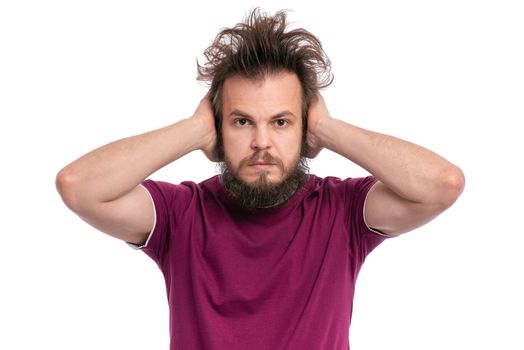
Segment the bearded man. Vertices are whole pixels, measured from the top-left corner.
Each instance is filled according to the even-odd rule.
[[[231,350],[236,349],[272,349],[347,350],[355,284],[358,273],[367,255],[384,240],[412,230],[430,221],[454,203],[463,190],[465,177],[460,169],[438,155],[418,145],[390,136],[363,129],[331,116],[319,90],[331,84],[330,62],[316,37],[304,29],[287,30],[286,14],[283,10],[270,17],[255,8],[243,22],[221,31],[205,53],[206,62],[198,67],[198,79],[209,82],[210,88],[191,117],[154,131],[116,141],[86,154],[65,167],[57,175],[57,187],[66,205],[90,225],[143,251],[157,263],[165,278],[170,314],[171,349]],[[194,150],[202,150],[210,160],[220,163],[222,173],[200,183],[188,181],[178,184],[147,179],[152,173]],[[313,158],[324,148],[337,153],[367,170],[370,176],[342,179],[334,177],[321,178],[309,173],[307,158]]]

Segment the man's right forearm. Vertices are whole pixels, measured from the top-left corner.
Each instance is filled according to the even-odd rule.
[[[166,127],[142,134],[126,138],[107,144],[84,155],[61,170],[57,176],[57,187],[63,198],[68,200],[71,205],[83,203],[87,204],[112,201],[127,193],[139,184],[152,173],[188,153],[201,147],[202,139],[206,136],[204,125],[197,118],[188,118]]]

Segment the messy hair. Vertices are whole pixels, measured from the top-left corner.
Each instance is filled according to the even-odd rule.
[[[303,97],[302,102],[303,140],[305,140],[307,128],[307,112],[310,105],[319,90],[328,86],[332,83],[331,64],[318,38],[306,30],[301,28],[287,31],[286,10],[278,11],[273,17],[261,12],[259,8],[255,8],[243,21],[230,28],[222,29],[208,48],[203,52],[207,63],[200,65],[197,60],[198,80],[210,83],[209,95],[213,108],[217,133],[217,146],[214,154],[219,161],[224,159],[221,130],[222,114],[222,88],[225,80],[229,77],[236,75],[255,81],[262,80],[269,75],[282,72],[291,72],[296,74],[301,84]]]

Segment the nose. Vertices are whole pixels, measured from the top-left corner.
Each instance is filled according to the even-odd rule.
[[[251,147],[256,150],[262,150],[270,148],[271,146],[270,136],[268,131],[266,127],[263,127],[257,126],[254,132],[256,134],[254,134]]]

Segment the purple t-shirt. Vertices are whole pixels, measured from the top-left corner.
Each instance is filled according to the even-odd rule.
[[[170,314],[170,350],[292,350],[349,350],[348,337],[356,278],[366,256],[386,238],[378,232],[370,229],[364,221],[364,204],[367,193],[376,180],[372,176],[342,180],[334,177],[321,178],[310,174],[307,183],[282,207],[254,214],[238,208],[217,175],[201,183],[185,182],[178,185],[160,181],[145,180],[142,185],[150,192],[155,208],[155,226],[145,244],[139,247],[157,263],[165,278]]]

